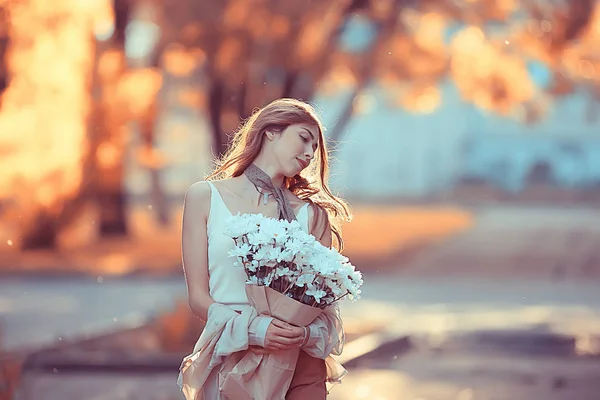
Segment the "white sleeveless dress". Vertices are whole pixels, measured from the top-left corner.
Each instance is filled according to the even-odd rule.
[[[228,256],[228,252],[234,247],[234,241],[224,233],[226,219],[232,214],[219,192],[212,182],[207,181],[211,189],[211,197],[209,214],[207,222],[208,250],[209,294],[215,302],[226,305],[237,311],[241,311],[245,308],[250,306],[245,291],[246,276],[243,268],[233,266],[234,259]],[[218,368],[214,369],[203,388],[203,395],[206,400],[219,400],[218,383]],[[297,219],[300,223],[303,230],[309,233],[308,202],[298,212]],[[270,319],[266,318],[267,325],[261,324],[257,330],[263,341]]]
[[[207,223],[208,249],[209,292],[212,299],[216,302],[227,305],[236,310],[248,305],[248,301],[245,290],[246,275],[242,268],[233,266],[234,259],[228,256],[228,252],[235,246],[232,239],[224,234],[225,220],[232,214],[223,200],[218,190],[212,182],[207,181],[211,189],[211,196],[210,209]],[[301,225],[302,229],[308,233],[308,202],[299,210],[297,218]]]

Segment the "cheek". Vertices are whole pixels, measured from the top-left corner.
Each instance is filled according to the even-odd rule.
[[[284,152],[293,157],[297,156],[298,154],[302,154],[304,151],[304,147],[305,143],[298,137],[294,138],[295,137],[290,137],[286,142],[284,145],[285,147]]]
[[[291,140],[282,140],[277,144],[276,149],[277,157],[281,160],[279,161],[284,161],[294,157],[301,152],[301,149],[295,141]]]

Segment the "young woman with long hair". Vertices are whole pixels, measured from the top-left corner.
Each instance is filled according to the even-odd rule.
[[[268,217],[297,220],[305,230],[313,235],[325,246],[343,249],[341,224],[351,219],[351,212],[345,201],[332,193],[328,186],[328,155],[321,122],[313,107],[306,103],[292,99],[278,99],[258,110],[236,131],[228,152],[216,163],[216,167],[205,181],[194,183],[185,194],[182,230],[182,256],[190,306],[193,313],[209,325],[217,307],[225,306],[239,313],[250,306],[244,289],[246,277],[242,268],[235,268],[228,252],[233,246],[233,241],[223,233],[225,219],[238,213],[260,213]],[[292,381],[286,391],[285,399],[324,399],[326,395],[326,382],[338,380],[341,374],[329,356],[341,353],[344,337],[341,319],[336,305],[331,307],[306,328],[299,328],[267,316],[257,316],[251,321],[246,332],[247,348],[260,348],[264,351],[278,351],[301,347],[300,353]],[[227,355],[194,372],[185,369],[192,361],[182,364],[182,371],[184,391],[189,398],[211,400],[222,399],[219,389],[219,373],[221,364],[213,365],[226,359]],[[198,354],[203,349],[195,349]]]

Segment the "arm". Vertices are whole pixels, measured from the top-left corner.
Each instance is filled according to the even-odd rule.
[[[188,302],[192,312],[205,322],[208,317],[208,309],[214,302],[209,293],[208,257],[207,252],[208,247],[207,222],[210,206],[211,190],[206,182],[198,182],[189,187],[185,195],[182,226],[182,260],[188,295]]]

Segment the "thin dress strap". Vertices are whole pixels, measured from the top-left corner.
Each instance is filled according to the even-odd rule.
[[[214,221],[214,218],[218,218],[222,217],[218,214],[223,214],[223,216],[227,216],[231,215],[230,211],[223,199],[219,191],[213,183],[209,181],[206,181],[211,189],[211,197],[209,213],[207,224],[210,231],[211,221]]]

